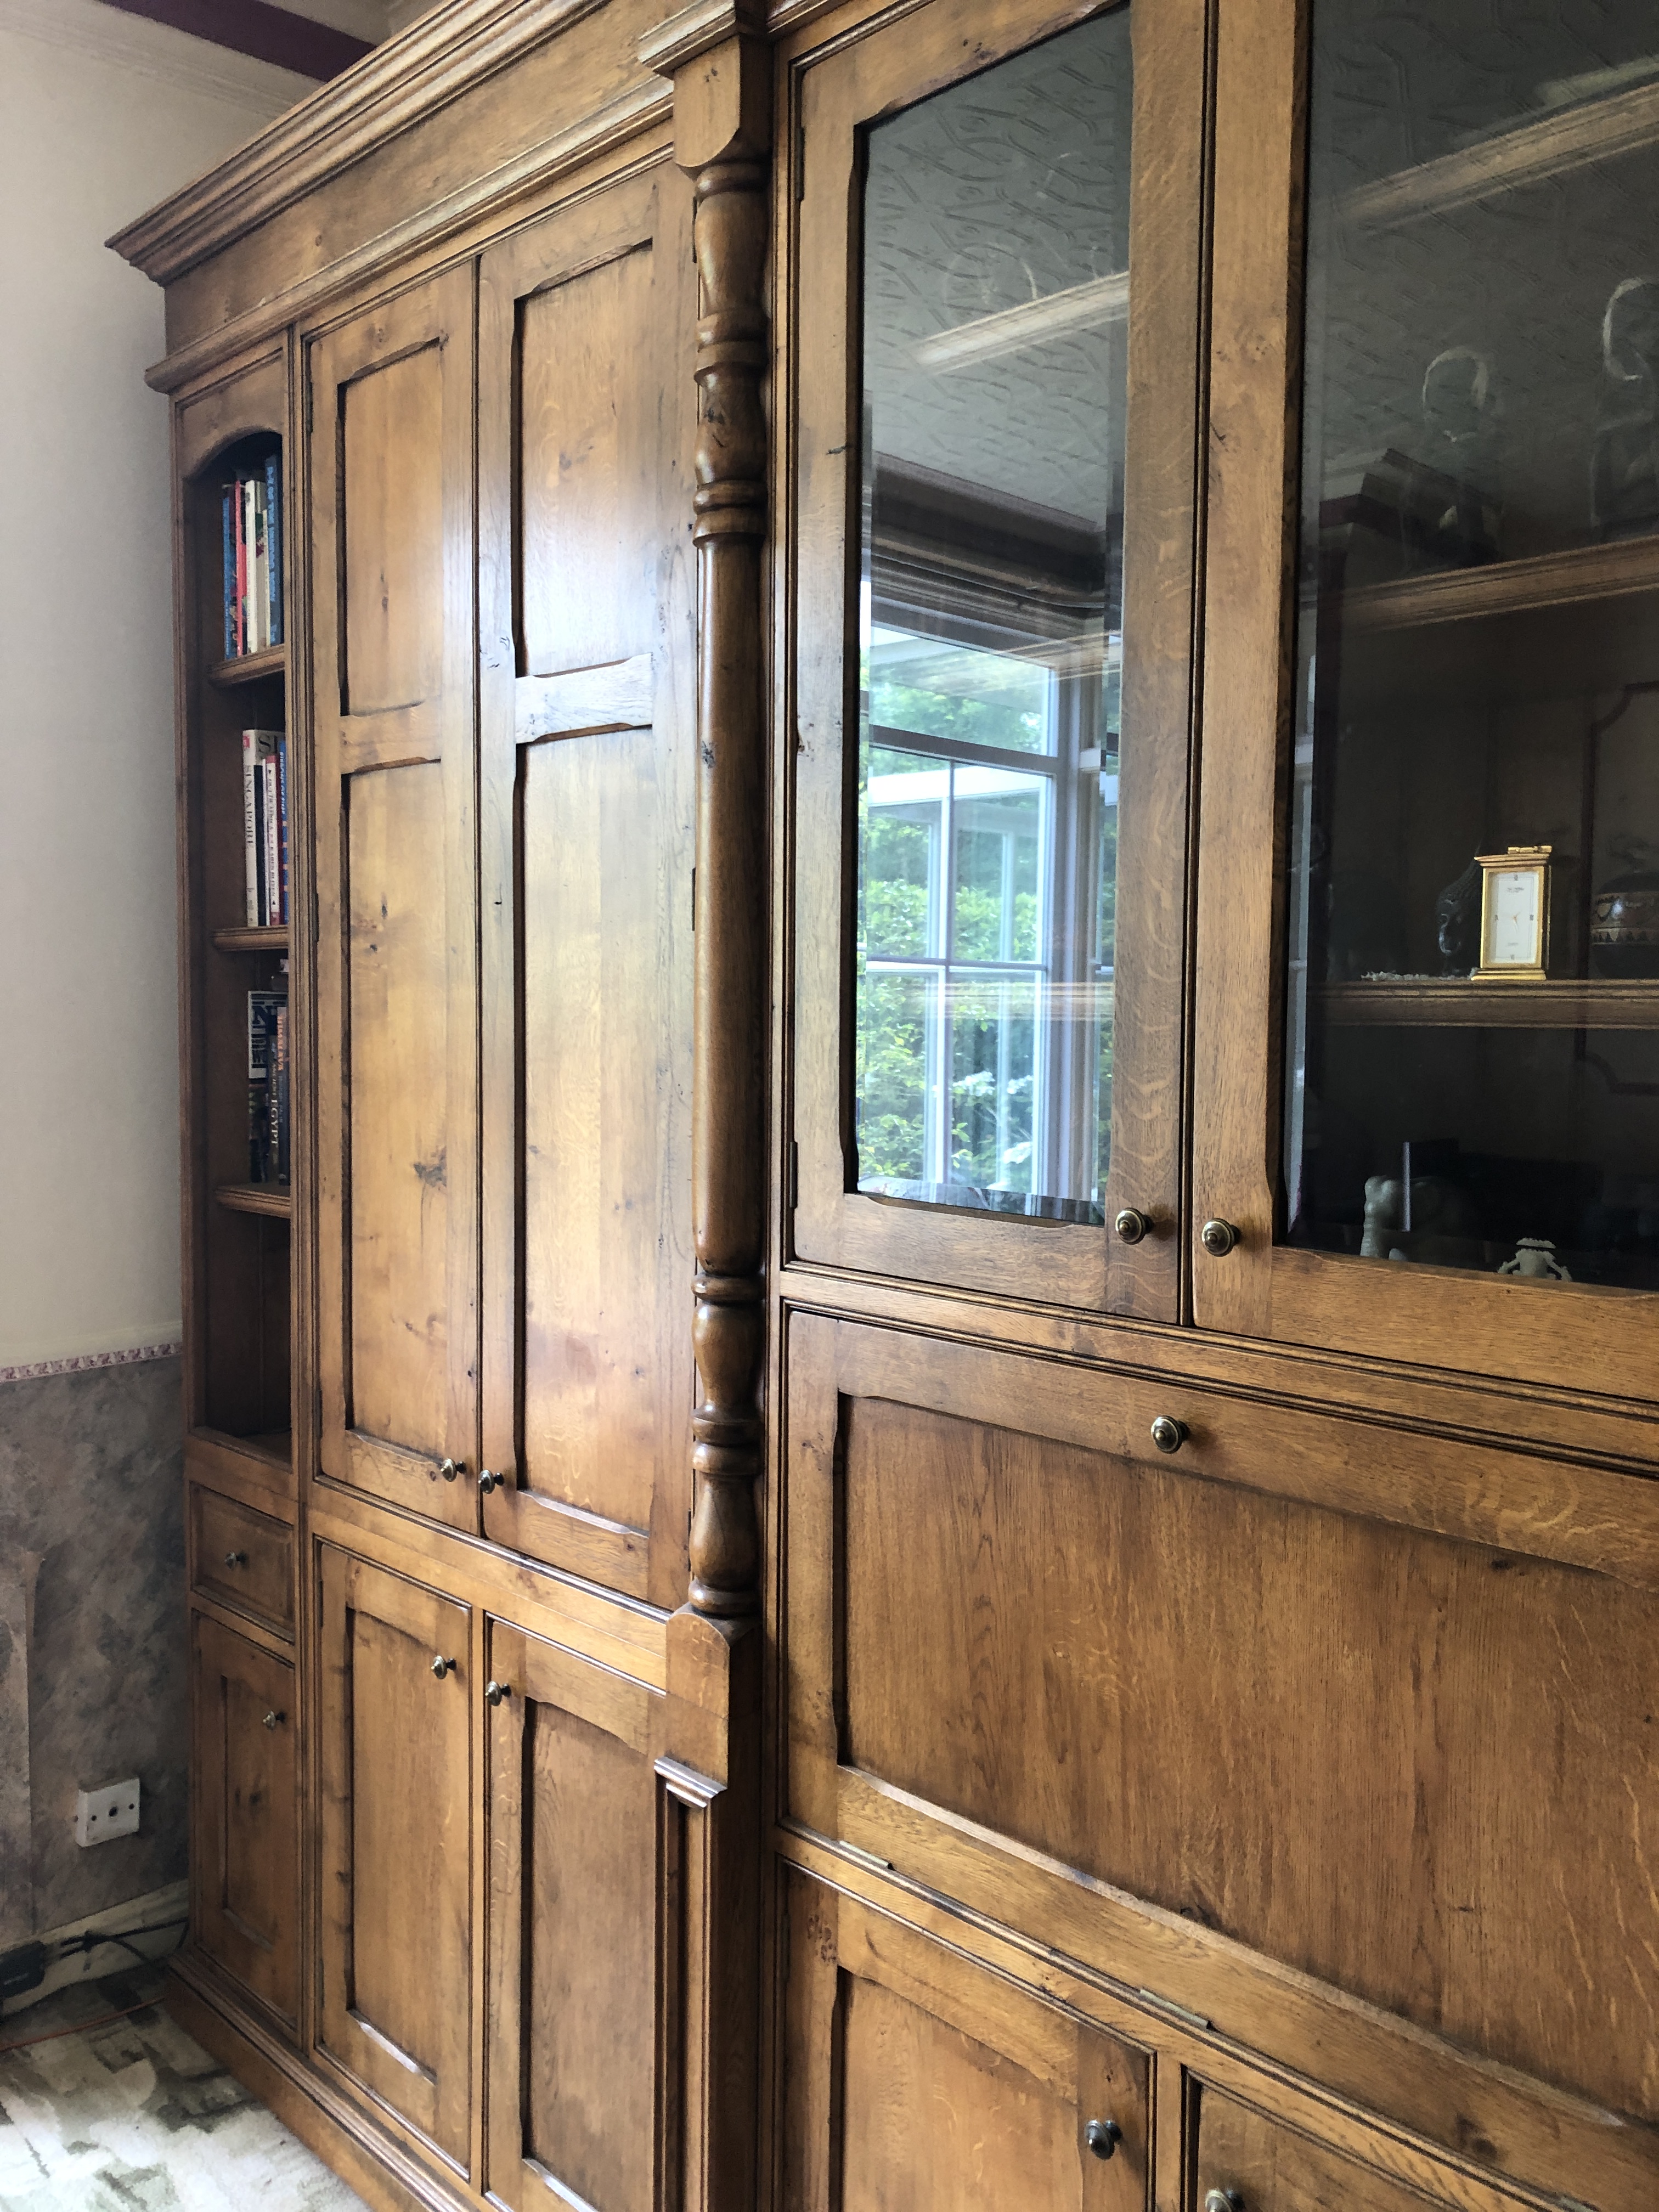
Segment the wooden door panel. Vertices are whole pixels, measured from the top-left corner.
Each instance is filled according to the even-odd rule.
[[[1206,2084],[1200,2093],[1196,2203],[1202,2207],[1213,2191],[1237,2197],[1241,2212],[1422,2212],[1431,2199],[1323,2144],[1316,2143],[1266,2115]]]
[[[312,349],[316,788],[322,1472],[470,1530],[477,1529],[477,1236],[474,731],[472,277],[453,270],[332,331]]]
[[[658,1917],[658,1786],[653,1756],[660,1698],[641,1686],[501,1623],[491,1624],[491,1669],[510,1693],[492,1710],[489,1724],[491,2103],[488,2120],[488,2181],[494,2197],[519,2212],[577,2202],[604,2212],[653,2212],[655,2186],[659,1994]]]
[[[1659,1814],[1659,1760],[1642,1668],[1659,1635],[1659,1592],[1552,1557],[1540,1526],[1521,1552],[1282,1494],[1281,1460],[1346,1450],[1342,1425],[1233,1403],[1182,1401],[1192,1433],[1176,1462],[1125,1433],[1123,1398],[1156,1407],[1156,1395],[1117,1377],[817,1322],[791,1326],[790,1806],[817,1826],[841,1820],[838,1774],[871,1778],[1228,1936],[1468,2046],[1646,2118],[1659,2113],[1659,1998],[1630,1962],[1659,1940],[1659,1911],[1641,1839]],[[1421,1469],[1426,1483],[1487,1479],[1458,1444]],[[1389,1439],[1362,1431],[1381,1486]],[[1564,1480],[1540,1466],[1538,1513]]]
[[[789,1966],[784,2017],[787,2104],[784,2122],[787,2202],[802,2212],[1002,2212],[1013,2204],[1034,2212],[1135,2212],[1147,2203],[1149,2064],[1145,2054],[1096,2027],[1007,1984],[911,1929],[792,1870],[786,1885]],[[1109,2158],[1088,2147],[1090,2122],[1109,2122],[1120,2132]]]
[[[471,1765],[470,1613],[466,1607],[326,1546],[320,1550],[323,1927],[320,2049],[465,2172],[469,2141]]]
[[[204,1615],[193,1617],[193,1688],[196,1936],[205,1951],[289,2022],[296,2015],[298,1977],[298,1833],[295,1679],[292,1666]]]
[[[484,623],[493,639],[483,689],[485,1466],[501,1480],[485,1498],[485,1528],[497,1541],[666,1607],[684,1591],[691,1401],[690,1162],[692,804],[690,599],[684,543],[690,436],[689,185],[659,170],[554,216],[486,255],[482,276],[480,460],[484,494]]]

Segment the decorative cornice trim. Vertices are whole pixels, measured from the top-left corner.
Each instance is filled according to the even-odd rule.
[[[145,374],[150,387],[167,393],[179,389],[231,356],[257,343],[296,317],[313,315],[329,299],[397,258],[431,247],[507,203],[669,118],[672,111],[672,88],[647,79],[609,106],[357,246],[297,284],[261,302],[155,364]],[[663,158],[654,149],[647,159]]]
[[[447,0],[273,123],[203,179],[172,196],[106,242],[155,282],[166,284],[220,251],[338,171],[355,163],[603,5],[606,0]]]
[[[183,1349],[181,1341],[173,1340],[106,1352],[74,1355],[60,1358],[0,1366],[0,1385],[70,1373],[120,1366],[180,1356]]]
[[[235,54],[160,23],[125,14],[96,0],[0,0],[0,28],[62,50],[100,59],[130,74],[219,99],[262,118],[281,112],[314,89],[314,80],[258,59]]]
[[[641,63],[653,72],[666,76],[732,37],[741,34],[764,35],[767,25],[766,0],[691,0],[691,4],[678,10],[645,35],[637,50]]]

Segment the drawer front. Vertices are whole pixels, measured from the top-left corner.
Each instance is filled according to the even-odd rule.
[[[1418,2191],[1292,2130],[1273,2118],[1206,2086],[1201,2090],[1196,2204],[1202,2212],[1426,2212],[1425,2199]]]
[[[289,1527],[226,1496],[193,1485],[191,1490],[191,1534],[194,1589],[198,1593],[235,1607],[288,1636],[292,1636],[294,1621],[293,1536]]]

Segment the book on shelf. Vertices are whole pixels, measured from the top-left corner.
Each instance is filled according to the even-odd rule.
[[[224,611],[224,658],[237,659],[283,642],[280,455],[274,451],[259,462],[248,465],[222,488]]]
[[[288,999],[284,992],[256,989],[248,993],[248,1172],[250,1182],[285,1184],[289,1179],[289,1075]]]
[[[284,732],[246,729],[242,733],[246,916],[249,927],[267,927],[286,924],[289,919],[288,900],[289,852],[287,741]]]

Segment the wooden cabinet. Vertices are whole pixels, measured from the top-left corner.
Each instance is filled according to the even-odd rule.
[[[322,1899],[319,2049],[365,2090],[410,2125],[458,2172],[467,2171],[471,2113],[473,1720],[483,1687],[474,1681],[470,1613],[465,1606],[363,1560],[324,1547],[319,1556],[319,1624]]]
[[[461,270],[421,286],[330,332],[310,352],[318,927],[319,1367],[324,1474],[467,1529],[477,1527],[477,1120],[475,665],[472,566],[473,282]]]
[[[289,1525],[243,1503],[194,1483],[190,1492],[190,1538],[193,1590],[252,1617],[282,1635],[292,1637],[295,1618],[293,1534]]]
[[[1200,2095],[1195,2201],[1208,2212],[1419,2212],[1427,2199],[1418,2188],[1370,2168],[1206,2085]]]
[[[192,1619],[193,1807],[193,1925],[196,1939],[212,1959],[291,2027],[296,2015],[299,1967],[297,1774],[295,1749],[298,1715],[293,1665],[199,1613]]]

